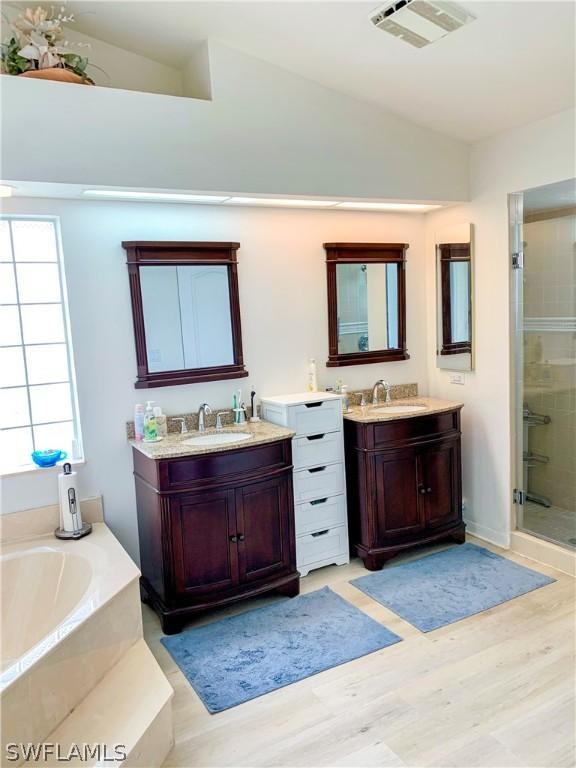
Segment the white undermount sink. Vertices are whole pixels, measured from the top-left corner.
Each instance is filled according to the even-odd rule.
[[[406,414],[413,413],[427,409],[427,406],[421,405],[400,404],[398,405],[392,405],[375,408],[372,412],[382,414]]]
[[[198,446],[209,446],[226,445],[244,441],[251,438],[253,434],[246,432],[224,432],[220,433],[213,433],[197,436],[183,441],[185,445]]]

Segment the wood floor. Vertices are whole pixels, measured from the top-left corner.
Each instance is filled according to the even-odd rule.
[[[346,582],[365,572],[360,562],[318,570],[302,580],[302,593],[326,585],[402,637],[403,642],[309,678],[226,711],[211,716],[159,641],[162,632],[154,614],[144,606],[145,637],[175,690],[174,709],[175,746],[164,765],[183,767],[275,766],[279,768],[323,766],[426,766],[483,767],[525,766],[558,768],[575,765],[575,707],[574,700],[575,582],[571,577],[481,542],[475,542],[556,578],[557,582],[485,612],[424,635]],[[211,614],[199,624],[259,606],[278,598],[267,598]],[[438,546],[392,561],[397,563],[443,548]]]

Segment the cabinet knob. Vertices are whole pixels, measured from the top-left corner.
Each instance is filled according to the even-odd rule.
[[[418,489],[420,494],[426,494],[427,492],[426,488],[422,485],[420,485]]]
[[[431,492],[432,494],[432,489],[433,488],[429,487],[426,489],[426,493],[430,494]]]
[[[245,535],[241,533],[239,533],[238,536],[238,541],[242,542],[243,541],[245,540]]]
[[[238,537],[236,535],[232,535],[229,537],[231,542],[236,543],[238,541]]]

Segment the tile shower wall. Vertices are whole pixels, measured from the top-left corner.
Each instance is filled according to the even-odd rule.
[[[524,337],[524,363],[525,403],[531,411],[550,417],[550,423],[529,428],[528,445],[530,453],[549,458],[547,463],[535,463],[529,470],[528,490],[547,497],[553,506],[572,511],[576,509],[576,333],[572,330],[559,330],[563,326],[569,329],[576,314],[576,216],[567,216],[524,224],[525,266],[524,314],[527,331]]]

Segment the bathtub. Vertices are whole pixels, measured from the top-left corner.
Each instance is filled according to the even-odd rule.
[[[61,541],[49,535],[3,545],[0,554],[1,616],[1,645],[0,700],[3,743],[38,743],[45,739],[75,708],[122,657],[142,636],[142,630],[137,567],[103,523],[97,523],[88,537],[77,541]]]

